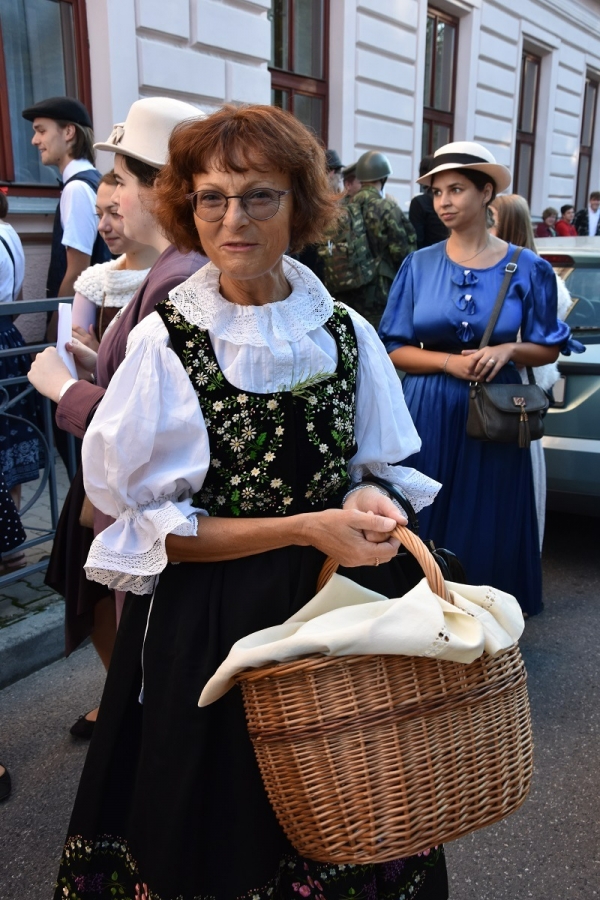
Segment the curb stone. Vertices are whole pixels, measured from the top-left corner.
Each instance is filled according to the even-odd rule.
[[[42,611],[29,616],[0,630],[0,689],[5,687],[48,665],[64,656],[64,602],[60,600],[50,605]]]

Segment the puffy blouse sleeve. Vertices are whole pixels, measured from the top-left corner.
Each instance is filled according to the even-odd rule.
[[[414,271],[413,260],[414,254],[410,253],[406,258],[396,276],[389,293],[386,307],[379,328],[379,335],[388,353],[405,345],[420,345],[415,336],[413,320],[414,316]]]
[[[558,319],[557,308],[557,284],[554,272],[550,264],[544,259],[536,257],[531,268],[528,289],[523,300],[523,316],[521,328],[522,341],[549,346],[567,344],[571,330],[564,322]]]
[[[400,462],[420,450],[421,442],[405,402],[400,379],[385,349],[373,327],[355,311],[349,310],[354,325],[357,338],[359,363],[357,376],[355,434],[358,450],[349,463],[349,473],[353,482],[360,482],[371,474],[390,482],[403,492],[417,511],[431,504],[441,487],[439,483],[412,468],[401,466]]]
[[[93,505],[116,521],[94,539],[85,567],[87,577],[114,589],[141,594],[151,593],[157,576],[168,563],[164,541],[169,533],[187,536],[195,534],[199,510],[192,505],[191,498],[202,486],[209,464],[209,444],[201,409],[190,381],[176,354],[169,347],[168,334],[158,314],[153,313],[131,332],[125,359],[115,374],[85,436],[82,453],[85,489]]]

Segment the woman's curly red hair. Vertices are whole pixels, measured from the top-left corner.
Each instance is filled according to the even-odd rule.
[[[251,168],[268,171],[274,169],[290,176],[294,200],[289,250],[296,252],[308,244],[320,242],[339,216],[339,196],[332,192],[328,179],[325,153],[314,134],[289,113],[276,107],[261,105],[236,106],[228,104],[206,118],[189,120],[176,126],[169,141],[169,160],[161,170],[155,185],[155,202],[153,212],[166,236],[182,251],[202,251],[191,205],[184,195],[194,191],[193,176],[207,171],[209,166],[224,171],[243,172]]]

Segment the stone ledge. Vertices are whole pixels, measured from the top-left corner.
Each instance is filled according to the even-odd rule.
[[[64,656],[64,601],[58,601],[40,612],[29,616],[0,630],[0,689],[27,676]]]

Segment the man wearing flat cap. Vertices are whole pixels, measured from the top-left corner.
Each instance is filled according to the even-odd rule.
[[[97,230],[96,194],[101,174],[95,167],[94,140],[91,121],[88,111],[80,101],[69,97],[53,97],[39,102],[23,111],[22,116],[33,123],[32,145],[39,149],[42,164],[57,167],[61,176],[61,198],[55,214],[51,256],[46,289],[48,297],[73,296],[75,279],[91,264],[108,261],[110,257],[108,249]],[[54,339],[55,324],[51,322],[48,337]]]

